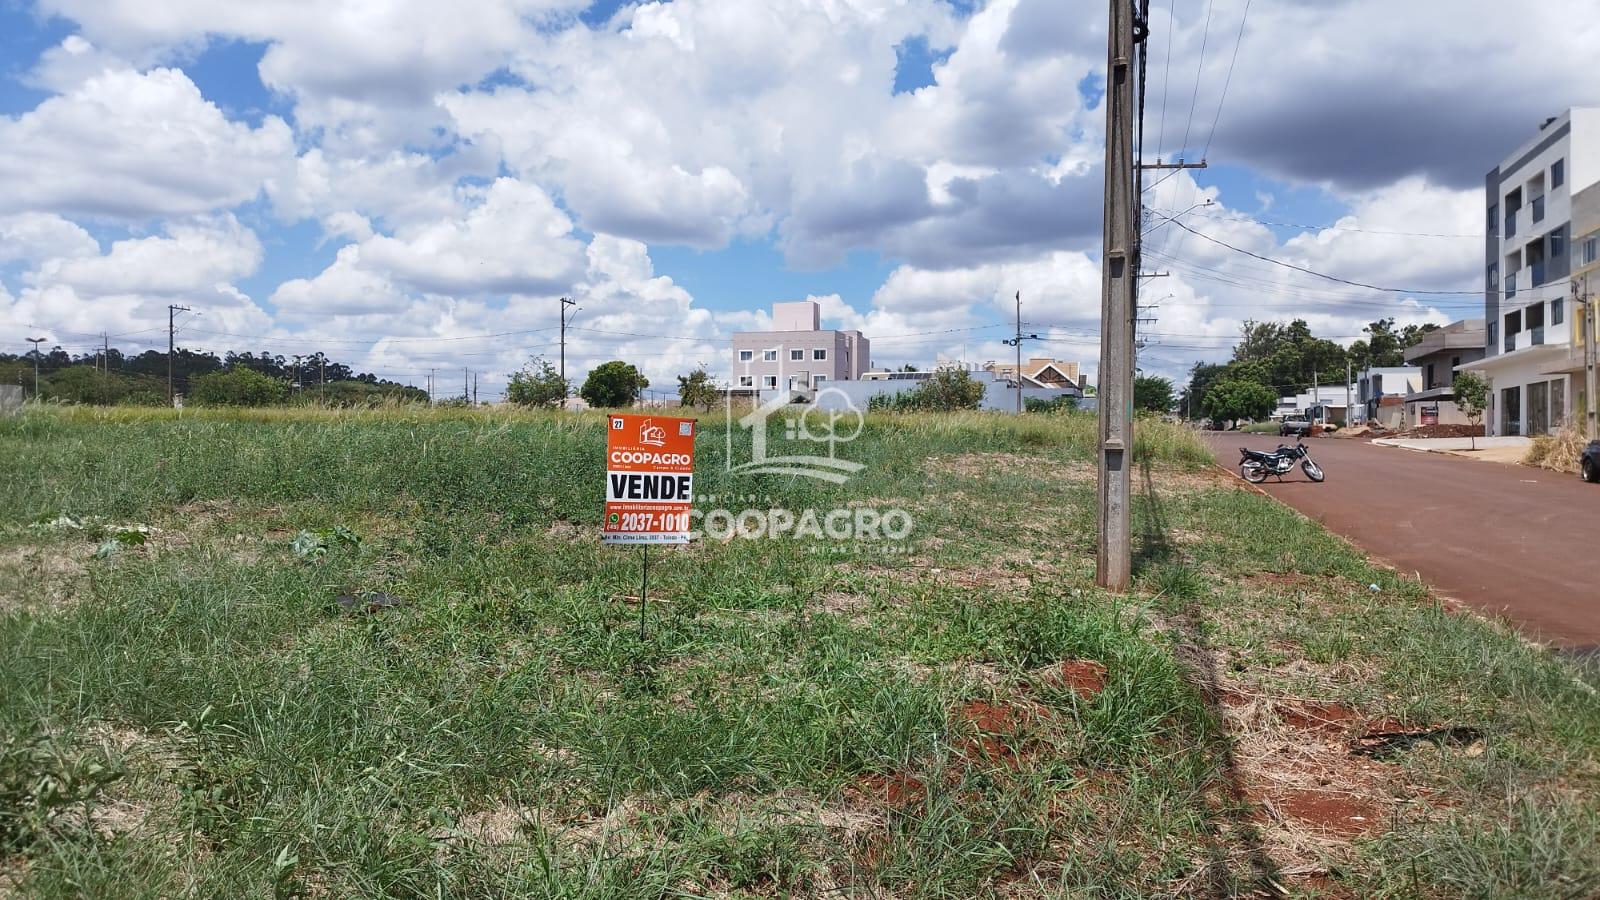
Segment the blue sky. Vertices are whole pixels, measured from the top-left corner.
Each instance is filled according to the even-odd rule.
[[[818,297],[831,323],[876,335],[875,361],[887,365],[1002,356],[992,324],[1008,319],[1012,294],[1091,370],[1097,299],[1104,40],[1098,3],[861,0],[860,4],[491,0],[453,11],[417,0],[248,7],[170,0],[156,17],[133,0],[0,1],[0,340],[14,345],[24,334],[149,333],[174,301],[205,311],[186,335],[197,346],[253,341],[333,353],[375,370],[477,364],[494,383],[533,353],[533,338],[481,336],[549,327],[558,295],[584,297],[590,329],[570,348],[577,368],[628,353],[646,359],[658,380],[719,352],[728,332],[757,326],[772,301]],[[1147,193],[1149,206],[1174,211],[1211,199],[1184,222],[1252,252],[1375,284],[1471,291],[1476,274],[1477,179],[1546,114],[1600,99],[1590,82],[1563,79],[1561,53],[1511,53],[1467,68],[1461,54],[1507,24],[1499,4],[1424,2],[1393,13],[1384,33],[1367,26],[1372,0],[1247,9],[1243,0],[1183,0],[1153,13],[1146,139],[1160,131],[1165,156],[1188,130],[1190,158],[1209,146],[1210,167],[1180,175]],[[1242,319],[1302,317],[1342,340],[1378,314],[1435,322],[1471,313],[1469,300],[1371,296],[1292,273],[1167,227],[1150,244],[1168,258],[1149,367],[1178,376],[1194,359],[1222,357]],[[1394,49],[1428,28],[1431,43],[1414,50],[1417,71],[1461,72],[1458,82],[1393,78]],[[1558,3],[1539,20],[1571,21]]]

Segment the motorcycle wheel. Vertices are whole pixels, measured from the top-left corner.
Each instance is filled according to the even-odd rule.
[[[1240,464],[1240,474],[1242,478],[1248,482],[1254,484],[1259,484],[1265,481],[1269,474],[1260,463],[1250,462]]]
[[[1325,479],[1325,475],[1318,465],[1308,458],[1303,461],[1302,466],[1305,472],[1313,482],[1322,483]]]

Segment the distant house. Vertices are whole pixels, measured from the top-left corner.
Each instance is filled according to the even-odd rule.
[[[1024,388],[1052,388],[1081,391],[1082,386],[1078,362],[1045,358],[1031,358],[1023,364],[1021,369]],[[983,370],[990,373],[997,379],[1015,384],[1017,379],[1017,368],[1015,363],[992,361],[983,365]]]
[[[1398,429],[1403,425],[1405,397],[1421,388],[1421,370],[1413,366],[1369,368],[1358,373],[1356,387],[1359,423],[1375,422],[1387,429]]]
[[[1470,423],[1454,402],[1453,384],[1457,367],[1482,359],[1485,355],[1486,329],[1484,319],[1468,319],[1455,322],[1424,335],[1420,341],[1405,352],[1405,362],[1421,371],[1419,389],[1406,394],[1403,403],[1402,427],[1409,428],[1430,424],[1465,425]]]

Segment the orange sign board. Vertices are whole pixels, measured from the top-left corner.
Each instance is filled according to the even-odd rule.
[[[606,463],[606,492],[602,536],[606,543],[670,544],[688,543],[693,495],[693,458],[696,423],[694,419],[626,414],[608,415]]]

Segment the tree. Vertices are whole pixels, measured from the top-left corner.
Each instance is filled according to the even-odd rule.
[[[1395,320],[1392,316],[1368,323],[1363,330],[1369,337],[1365,340],[1357,340],[1350,348],[1350,356],[1363,368],[1393,367],[1403,365],[1405,348],[1400,334],[1394,331]]]
[[[570,393],[570,385],[548,361],[541,357],[535,357],[521,370],[511,374],[506,393],[507,401],[516,405],[540,408],[553,408],[562,405]]]
[[[1134,389],[1134,410],[1163,414],[1171,410],[1174,403],[1174,389],[1171,381],[1163,377],[1151,375],[1140,375],[1135,378]]]
[[[1199,419],[1205,415],[1204,399],[1211,385],[1223,379],[1228,373],[1228,366],[1223,364],[1196,362],[1190,371],[1189,383],[1182,395],[1182,402],[1188,416],[1193,419]]]
[[[1202,401],[1206,414],[1217,423],[1228,422],[1236,429],[1239,418],[1260,419],[1269,416],[1276,405],[1277,397],[1270,388],[1257,382],[1237,379],[1228,379],[1212,384]]]
[[[635,366],[619,360],[614,360],[601,364],[589,373],[579,393],[589,406],[597,408],[613,408],[630,406],[637,400],[642,390],[649,386],[649,382]]]
[[[222,371],[199,376],[192,380],[191,398],[199,405],[214,406],[258,407],[283,403],[287,399],[288,387],[284,381],[261,373],[241,364]]]
[[[718,399],[719,393],[706,370],[702,366],[687,375],[678,375],[680,404],[685,407],[692,407],[708,409]]]
[[[1475,433],[1488,404],[1490,387],[1487,381],[1475,371],[1457,372],[1454,378],[1452,389],[1457,407],[1466,415],[1473,428],[1471,447],[1475,451]]]

